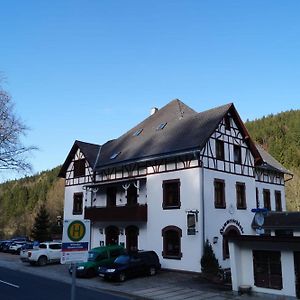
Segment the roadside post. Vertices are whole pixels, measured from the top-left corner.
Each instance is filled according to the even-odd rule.
[[[64,220],[63,233],[62,245],[61,264],[71,264],[72,276],[71,300],[75,300],[76,296],[76,263],[81,262],[87,261],[87,257],[89,248],[90,236],[90,220]]]

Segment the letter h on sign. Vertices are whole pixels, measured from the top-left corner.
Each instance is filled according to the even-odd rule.
[[[79,238],[81,235],[81,228],[80,224],[74,224],[72,228],[72,236],[75,237]]]

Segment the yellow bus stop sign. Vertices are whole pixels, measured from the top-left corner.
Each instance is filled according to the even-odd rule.
[[[85,235],[86,231],[85,224],[79,220],[75,220],[77,221],[74,221],[69,224],[67,232],[68,232],[68,236],[71,241],[77,242],[82,240]]]

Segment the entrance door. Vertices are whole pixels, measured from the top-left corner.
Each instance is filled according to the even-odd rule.
[[[110,226],[105,229],[106,239],[106,245],[118,245],[119,241],[119,229],[115,226]]]
[[[138,249],[138,235],[139,231],[137,227],[135,226],[128,226],[126,229],[125,234],[126,232],[126,247],[128,251],[137,251]]]
[[[137,203],[137,188],[132,184],[131,184],[127,191],[127,205],[136,205]]]
[[[228,237],[232,236],[236,236],[240,235],[240,234],[239,230],[234,226],[232,225],[228,227],[223,234],[223,258],[224,260],[229,258],[229,252]]]
[[[299,300],[300,298],[300,252],[294,252],[294,261],[295,277],[295,281],[296,295]]]

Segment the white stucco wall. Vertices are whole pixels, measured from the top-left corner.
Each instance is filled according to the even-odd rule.
[[[200,173],[198,168],[165,173],[148,176],[147,181],[147,193],[148,213],[147,232],[140,237],[141,245],[145,245],[145,248],[154,250],[159,256],[163,268],[176,269],[191,271],[200,272],[200,260],[202,255],[201,230],[202,231],[200,217],[201,213],[200,208]],[[164,259],[162,256],[163,247],[162,230],[165,227],[171,225],[176,226],[182,229],[181,248],[182,256],[181,260],[171,259]],[[180,189],[180,197],[181,205],[180,209],[162,209],[163,197],[162,181],[172,179],[179,179],[181,184]],[[196,226],[197,231],[196,235],[187,235],[187,210],[199,210],[199,221]]]
[[[223,229],[225,233],[225,229],[232,225],[239,230],[241,234],[256,234],[251,227],[254,214],[250,210],[256,207],[255,188],[255,182],[253,177],[249,177],[210,170],[204,170],[204,177],[205,184],[204,188],[205,210],[205,225],[206,237],[212,245],[216,256],[218,259],[221,266],[225,268],[230,268],[229,259],[223,260],[223,237],[219,230]],[[221,179],[225,181],[225,197],[226,207],[225,209],[219,208],[215,208],[214,201],[214,179]],[[237,209],[236,200],[236,182],[241,182],[245,183],[246,193],[246,201],[247,209]],[[235,220],[239,222],[243,230],[233,222],[225,223],[229,220]],[[218,242],[213,245],[213,238],[218,236]]]

